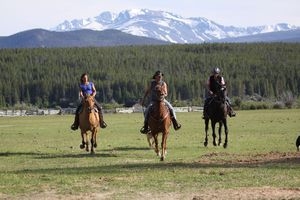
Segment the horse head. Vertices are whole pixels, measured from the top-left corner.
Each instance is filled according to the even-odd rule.
[[[221,87],[217,92],[215,96],[216,100],[221,102],[225,103],[226,99],[226,88],[225,87]]]
[[[158,102],[159,101],[163,101],[165,97],[165,94],[164,94],[162,86],[158,85],[155,87],[155,89]]]
[[[95,100],[93,96],[89,95],[87,95],[86,97],[85,95],[84,104],[87,108],[89,113],[91,113],[94,108],[95,102]]]

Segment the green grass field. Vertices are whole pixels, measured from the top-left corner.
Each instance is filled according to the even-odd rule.
[[[272,199],[297,199],[300,195],[300,152],[296,151],[295,141],[300,132],[300,109],[290,110],[269,110],[237,111],[237,117],[228,119],[229,131],[229,140],[227,150],[221,146],[213,147],[210,133],[208,147],[204,147],[204,122],[201,118],[202,113],[176,113],[183,128],[175,132],[172,127],[167,143],[168,153],[165,161],[161,162],[152,149],[149,149],[145,135],[140,134],[139,130],[143,123],[143,117],[141,113],[129,114],[105,114],[105,120],[109,126],[105,129],[100,129],[96,154],[92,155],[79,148],[81,142],[80,131],[70,131],[70,126],[73,121],[73,116],[37,116],[15,117],[0,117],[0,199],[120,199],[219,199],[227,199],[226,196],[213,196],[224,193],[232,199],[270,199],[266,195],[271,195]]]

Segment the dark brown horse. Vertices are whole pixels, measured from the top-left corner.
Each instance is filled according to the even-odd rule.
[[[167,107],[164,102],[164,95],[161,86],[156,86],[156,90],[158,98],[158,100],[154,103],[153,104],[149,111],[149,125],[151,132],[152,138],[153,136],[155,146],[154,149],[158,157],[159,155],[162,162],[165,158],[166,154],[167,143],[167,139],[169,134],[169,130],[171,125],[171,121],[169,109]],[[158,143],[158,137],[159,133],[162,133],[161,149],[161,153],[159,150]]]
[[[206,135],[205,139],[204,146],[208,146],[208,129],[209,120],[211,120],[212,133],[213,139],[213,145],[215,146],[217,145],[216,140],[216,138],[215,127],[218,122],[219,127],[218,131],[219,135],[218,145],[220,145],[222,141],[221,137],[222,127],[224,124],[225,132],[225,141],[223,145],[224,149],[225,148],[227,147],[228,139],[227,115],[227,107],[226,102],[225,89],[221,88],[216,95],[212,97],[207,109],[207,117],[205,117],[205,131]]]
[[[80,146],[81,149],[86,149],[86,151],[89,151],[89,137],[90,139],[91,150],[91,154],[95,154],[94,148],[98,147],[97,146],[97,135],[99,124],[99,116],[94,107],[95,103],[95,100],[93,96],[86,96],[83,102],[83,109],[79,116],[79,126],[81,130],[82,143]],[[91,134],[88,133],[91,132]]]

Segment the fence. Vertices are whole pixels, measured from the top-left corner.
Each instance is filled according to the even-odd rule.
[[[0,110],[0,116],[18,116],[37,115],[57,115],[74,114],[76,110],[76,108],[63,108],[61,109],[45,109],[25,110]],[[144,108],[140,106],[132,106],[134,107],[124,108],[117,108],[109,110],[104,110],[104,112],[109,113],[138,113],[143,112]],[[203,110],[203,107],[192,106],[190,107],[174,107],[175,112],[199,112]]]

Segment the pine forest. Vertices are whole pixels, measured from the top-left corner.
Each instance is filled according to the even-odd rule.
[[[242,102],[250,99],[255,96],[265,100],[276,101],[288,96],[298,100],[300,93],[300,43],[233,43],[211,44],[206,43],[202,44],[192,44],[132,46],[73,48],[43,48],[21,49],[0,49],[0,108],[13,107],[17,105],[29,105],[41,108],[66,107],[73,107],[78,101],[78,86],[81,74],[85,73],[89,74],[89,80],[95,84],[97,91],[97,100],[101,103],[128,106],[139,101],[143,97],[144,91],[151,79],[155,71],[160,70],[164,73],[164,78],[169,88],[168,100],[176,105],[202,105],[205,97],[205,83],[210,74],[213,67],[219,67],[227,85],[228,96],[236,102]]]

